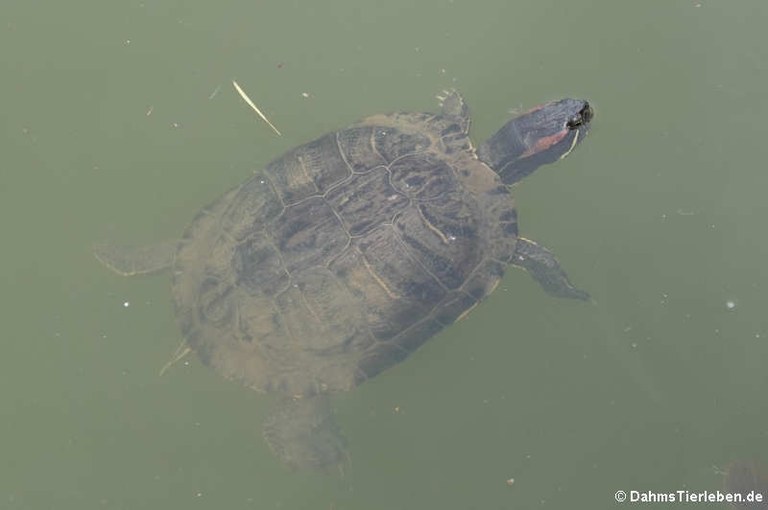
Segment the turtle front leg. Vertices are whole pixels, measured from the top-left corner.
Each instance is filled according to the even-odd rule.
[[[449,90],[443,90],[441,94],[436,95],[441,109],[441,114],[446,117],[451,118],[461,127],[461,133],[465,134],[469,132],[470,118],[469,110],[462,95],[454,88]]]
[[[526,270],[540,285],[545,292],[556,297],[569,298],[583,300],[591,300],[588,293],[572,285],[553,253],[544,247],[530,240],[523,238],[518,238],[515,251],[511,264]]]

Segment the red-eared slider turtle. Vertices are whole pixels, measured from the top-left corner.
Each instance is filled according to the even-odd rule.
[[[266,422],[263,433],[280,460],[293,467],[322,467],[343,459],[343,441],[323,395],[348,390],[403,360],[444,327],[462,317],[494,289],[509,264],[526,269],[551,295],[586,300],[588,295],[571,284],[550,251],[518,235],[517,215],[509,187],[542,165],[566,157],[585,136],[593,111],[585,100],[565,99],[541,105],[511,120],[476,149],[468,137],[470,118],[461,95],[447,92],[440,113],[399,113],[375,115],[289,151],[200,212],[179,240],[151,248],[96,247],[96,257],[109,267],[127,276],[173,266],[172,290],[179,324],[187,347],[218,372],[251,388],[284,396],[283,403]]]

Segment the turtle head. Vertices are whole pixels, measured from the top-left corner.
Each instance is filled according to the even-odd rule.
[[[487,141],[478,148],[478,157],[498,173],[505,184],[513,184],[531,173],[540,166],[554,162],[567,156],[585,137],[594,114],[593,110],[587,101],[567,98],[540,105],[510,120]]]

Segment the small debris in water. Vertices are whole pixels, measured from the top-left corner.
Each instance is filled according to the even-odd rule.
[[[151,115],[153,111],[153,106],[149,106],[149,107],[145,114],[147,117]]]
[[[218,93],[220,91],[221,85],[217,85],[215,89],[213,91],[208,97],[209,100],[212,100]]]
[[[726,303],[726,308],[729,310],[734,310],[736,307],[736,302],[733,300],[727,300]]]

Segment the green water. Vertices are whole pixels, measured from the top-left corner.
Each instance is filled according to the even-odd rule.
[[[615,490],[713,490],[723,486],[718,469],[741,457],[768,461],[768,370],[767,271],[765,139],[768,134],[766,1],[488,1],[186,2],[170,0],[50,2],[6,0],[0,8],[0,318],[0,509],[412,509],[615,508]],[[268,399],[227,382],[192,359],[158,378],[158,371],[181,340],[174,322],[167,277],[124,279],[107,272],[91,257],[90,244],[103,238],[139,242],[175,237],[198,209],[287,149],[376,111],[435,109],[435,93],[453,85],[463,92],[473,112],[473,139],[488,137],[515,110],[564,96],[585,97],[596,107],[594,126],[587,141],[565,161],[541,170],[517,187],[522,232],[555,250],[574,282],[594,295],[594,305],[550,299],[522,272],[510,271],[494,294],[467,319],[440,334],[409,360],[333,402],[350,443],[351,461],[342,474],[293,473],[280,467],[260,438],[260,424],[271,406]],[[236,78],[284,135],[279,138],[248,109],[229,84]]]

